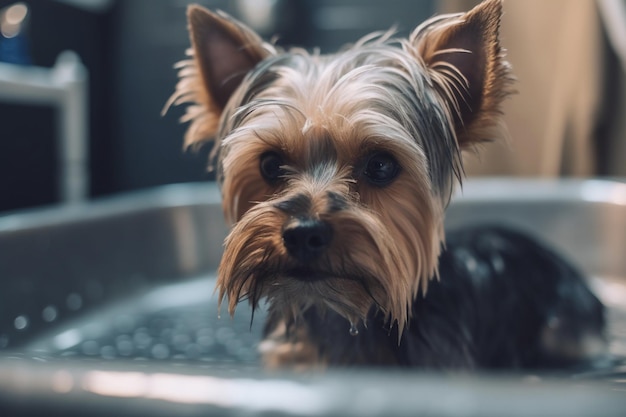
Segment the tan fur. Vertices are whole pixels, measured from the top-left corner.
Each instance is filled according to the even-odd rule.
[[[315,369],[322,369],[326,367],[326,363],[314,343],[309,340],[306,327],[302,326],[296,329],[288,330],[286,324],[283,320],[274,329],[270,334],[268,334],[258,348],[263,356],[264,365],[266,369],[279,369],[287,366],[293,370],[300,371]]]

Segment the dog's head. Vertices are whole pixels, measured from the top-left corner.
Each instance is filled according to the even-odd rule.
[[[335,55],[322,55],[298,49],[283,51],[263,41],[253,31],[226,15],[191,6],[188,11],[192,46],[189,59],[181,64],[179,85],[171,101],[176,104],[191,102],[184,119],[190,122],[185,141],[189,146],[213,139],[225,215],[234,226],[226,241],[218,279],[220,298],[228,297],[231,315],[239,301],[248,298],[254,307],[265,296],[274,310],[294,317],[313,305],[320,311],[331,308],[355,324],[377,307],[402,329],[409,318],[411,302],[437,272],[437,262],[443,237],[443,215],[455,181],[462,176],[461,150],[501,136],[499,104],[509,92],[511,78],[498,41],[501,0],[488,0],[466,14],[444,15],[429,20],[416,28],[408,38],[396,39],[391,32],[371,35]]]

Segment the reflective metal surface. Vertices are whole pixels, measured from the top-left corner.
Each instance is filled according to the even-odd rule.
[[[166,187],[69,207],[49,208],[0,216],[0,415],[236,415],[382,415],[489,416],[556,415],[560,416],[623,415],[626,408],[626,367],[617,362],[565,375],[459,375],[377,371],[336,371],[303,375],[264,373],[260,368],[256,351],[263,320],[261,311],[251,324],[250,311],[240,307],[234,319],[219,316],[216,298],[213,294],[214,278],[227,228],[223,223],[218,190],[212,185],[192,184]],[[545,239],[589,273],[593,287],[610,309],[611,352],[617,357],[626,356],[626,186],[620,181],[578,181],[468,180],[448,210],[448,227],[478,222],[507,223]]]

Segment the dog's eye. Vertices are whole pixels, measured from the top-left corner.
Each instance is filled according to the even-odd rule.
[[[364,174],[369,182],[374,185],[381,186],[385,186],[391,183],[399,173],[400,167],[395,158],[390,154],[383,152],[377,152],[370,156],[366,164]]]
[[[270,183],[275,183],[285,172],[283,168],[284,163],[283,159],[279,154],[275,152],[269,151],[261,155],[260,160],[260,170],[262,175],[264,179]]]

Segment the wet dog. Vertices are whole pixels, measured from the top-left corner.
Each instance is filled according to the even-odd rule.
[[[180,64],[179,83],[170,104],[189,104],[183,120],[190,123],[185,140],[190,147],[212,140],[225,217],[233,224],[218,273],[219,298],[227,301],[231,315],[240,301],[247,299],[255,310],[266,299],[269,313],[262,349],[267,366],[397,365],[433,368],[540,368],[577,362],[603,349],[604,308],[586,286],[583,276],[549,248],[522,234],[499,227],[479,227],[444,233],[444,212],[455,184],[463,179],[462,151],[476,149],[477,145],[502,138],[501,102],[512,92],[513,78],[499,41],[502,1],[488,0],[467,13],[437,16],[418,26],[407,38],[397,38],[390,32],[369,35],[336,54],[324,55],[294,48],[285,51],[263,41],[256,33],[231,17],[192,5],[188,11],[191,40],[190,58]]]

